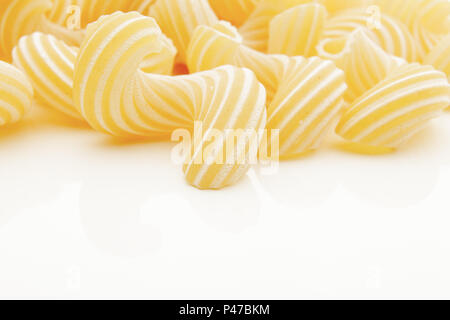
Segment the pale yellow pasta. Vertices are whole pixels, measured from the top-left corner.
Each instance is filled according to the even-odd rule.
[[[334,128],[344,104],[343,95],[346,89],[344,73],[331,62],[317,58],[306,59],[301,57],[289,57],[285,55],[275,55],[265,54],[245,46],[240,38],[231,29],[226,33],[219,32],[225,25],[221,23],[220,27],[213,27],[201,26],[197,28],[188,51],[188,66],[192,72],[204,70],[223,64],[231,64],[241,67],[249,68],[266,88],[268,100],[267,108],[268,118],[267,130],[279,130],[280,157],[288,157],[316,149],[322,144],[329,131]]]
[[[17,43],[21,36],[31,33],[35,30],[44,16],[52,7],[52,0],[3,0],[1,4],[2,8],[0,10],[0,59],[8,61],[11,61],[12,55],[11,57],[12,50]]]
[[[254,10],[258,2],[262,1],[264,0],[209,0],[210,5],[215,12],[219,19],[222,19],[231,22],[234,26],[239,26],[243,24]]]
[[[112,1],[98,0],[2,0],[0,11],[0,59],[11,61],[12,50],[22,36],[31,34],[36,31],[54,35],[59,39],[64,40],[68,45],[75,46],[79,46],[84,36],[84,29],[87,24],[94,21],[102,15],[114,12],[118,10],[125,11],[137,10],[141,12],[148,11],[155,0],[116,0]]]
[[[83,118],[75,107],[72,94],[73,86],[74,65],[78,52],[78,48],[69,46],[64,42],[51,35],[47,35],[37,32],[30,35],[22,37],[13,51],[13,60],[14,64],[27,74],[32,83],[36,93],[36,98],[40,101],[42,105],[48,106],[62,112],[67,115],[79,119]],[[176,54],[176,50],[171,41],[171,40],[161,33],[159,37],[160,51],[149,54],[140,65],[140,69],[145,72],[170,75],[173,69]]]
[[[291,63],[279,86],[274,98],[268,107],[268,122],[267,126],[268,130],[276,129],[280,130],[279,145],[279,152],[282,157],[300,154],[310,150],[314,150],[320,147],[324,139],[336,125],[344,105],[343,94],[346,88],[344,73],[331,62],[314,57],[309,59],[296,59],[295,63]]]
[[[325,7],[319,4],[312,3],[310,4],[300,5],[287,10],[273,18],[270,24],[269,30],[268,53],[274,53],[285,54],[289,56],[303,56],[308,57],[316,55],[316,47],[322,35],[327,15]]]
[[[19,121],[26,113],[30,111],[32,105],[33,91],[32,86],[25,75],[19,70],[6,62],[0,61],[0,126],[1,126]]]
[[[345,72],[346,81],[348,89],[345,95],[346,101],[350,103],[380,82],[395,68],[399,65],[406,62],[387,53],[376,43],[371,38],[367,31],[361,28],[356,30],[349,36],[344,38],[328,39],[321,42],[318,47],[319,56],[334,61],[337,66]]]
[[[325,6],[328,12],[332,14],[336,13],[336,12],[352,8],[362,7],[366,7],[372,3],[372,0],[318,0],[319,3]]]
[[[430,120],[441,115],[443,110],[450,104],[450,86],[445,75],[430,66],[422,66],[418,64],[408,64],[399,67],[386,78],[351,104],[346,110],[337,128],[336,132],[345,139],[352,142],[377,147],[398,148],[416,133],[426,126]]]
[[[450,26],[448,22],[450,18],[450,1],[442,0],[428,0],[420,10],[421,13],[415,22],[413,32],[417,42],[418,42],[419,58],[421,60],[437,45],[442,38],[450,33]]]
[[[420,15],[422,14],[421,10],[425,4],[431,0],[407,0],[409,1],[401,0],[372,0],[374,5],[376,5],[382,12],[402,21],[412,32],[415,23]]]
[[[269,31],[270,23],[274,17],[288,9],[298,5],[309,3],[311,0],[286,0],[282,1],[278,0],[261,0],[247,20],[238,30],[243,37],[246,45],[256,50],[263,52],[267,52]]]
[[[447,0],[410,0],[406,1],[402,0],[374,0],[374,4],[378,6],[382,12],[400,20],[407,26],[413,35],[417,43],[418,56],[417,60],[421,61],[437,43],[444,36],[450,32],[450,27],[447,23],[450,13],[450,2]]]
[[[237,136],[243,136],[246,130],[257,131],[264,128],[266,123],[265,90],[250,70],[227,66],[195,74],[175,77],[146,73],[140,70],[141,61],[151,54],[161,52],[163,44],[161,31],[154,19],[143,16],[137,13],[118,13],[108,16],[104,16],[89,26],[75,65],[74,90],[75,106],[92,127],[99,131],[118,136],[149,136],[170,135],[173,131],[181,128],[192,129],[196,120],[203,125],[203,133],[200,137],[200,143],[192,142],[192,155],[187,159],[184,169],[187,181],[196,187],[203,189],[217,189],[236,182],[245,174],[249,167],[252,154],[256,156],[257,148],[251,148],[251,141],[244,140],[242,149],[238,147],[227,162],[207,162],[203,155],[211,156],[210,133],[215,131],[239,130]],[[226,149],[225,141],[219,141],[216,149]]]
[[[186,51],[193,32],[198,25],[210,25],[215,24],[218,20],[214,12],[210,6],[208,0],[157,0],[150,8],[148,12],[150,16],[155,18],[161,29],[173,42],[178,51],[179,59],[180,62],[185,62],[186,56]]]
[[[370,33],[375,41],[387,52],[410,62],[416,61],[418,54],[416,42],[410,31],[402,22],[382,13],[381,12],[378,18],[372,16],[371,12],[365,8],[358,8],[340,11],[326,22],[323,39],[335,39],[349,36],[355,29],[362,28],[366,28]]]
[[[33,100],[86,123],[97,131],[121,138],[147,137],[167,138],[181,130],[190,136],[182,171],[188,183],[200,189],[218,189],[234,184],[242,178],[258,156],[289,158],[320,148],[332,132],[358,146],[397,149],[450,106],[450,0],[84,0],[2,0],[0,11],[0,60],[0,81],[0,126],[19,121],[31,108]],[[269,141],[262,141],[264,128]]]
[[[22,37],[13,52],[13,57],[14,64],[27,74],[36,92],[36,97],[41,104],[55,109],[75,118],[82,119],[79,113],[75,108],[72,97],[74,64],[77,56],[77,50],[51,35],[46,35],[38,32],[31,35]]]
[[[450,82],[450,34],[442,39],[431,51],[424,59],[424,63],[432,65],[437,69],[442,71],[446,73]]]

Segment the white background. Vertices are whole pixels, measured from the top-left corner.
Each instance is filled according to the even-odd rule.
[[[281,163],[278,175],[262,176],[257,168],[237,186],[220,191],[198,191],[185,183],[180,167],[170,161],[172,144],[165,142],[135,142],[131,144],[113,140],[82,125],[63,123],[58,116],[36,109],[34,115],[20,124],[7,128],[0,128],[0,298],[124,298],[198,299],[386,298],[450,298],[450,114],[436,121],[403,149],[393,154],[374,156],[352,154],[342,149],[339,140],[331,139],[325,148],[304,158]]]

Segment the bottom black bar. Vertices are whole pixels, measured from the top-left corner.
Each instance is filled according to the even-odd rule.
[[[319,318],[334,319],[338,317],[361,319],[377,317],[381,318],[397,316],[403,318],[409,315],[430,318],[431,314],[448,310],[448,301],[341,301],[276,301],[272,300],[244,301],[149,301],[96,301],[92,300],[86,301],[77,300],[73,301],[47,301],[0,301],[0,308],[4,314],[9,306],[17,317],[27,312],[35,317],[45,309],[45,316],[62,316],[81,317],[104,316],[123,317],[127,319],[134,319],[133,314],[143,319],[177,319],[181,320],[186,319],[283,319],[287,320],[296,319],[314,319]]]

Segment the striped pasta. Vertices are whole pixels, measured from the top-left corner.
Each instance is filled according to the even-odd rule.
[[[152,17],[156,19],[161,29],[174,43],[178,51],[179,58],[179,62],[185,62],[186,51],[192,34],[195,29],[198,25],[210,25],[215,24],[218,20],[214,12],[210,6],[208,0],[157,0],[149,9],[148,14]]]
[[[321,37],[327,17],[327,11],[323,5],[312,3],[310,4],[300,5],[287,10],[273,18],[270,23],[268,45],[268,52],[271,53],[285,54],[289,56],[303,56],[308,57],[316,55],[316,47]]]
[[[358,145],[397,149],[450,106],[450,0],[113,0],[3,0],[0,10],[0,60],[0,88],[0,126],[19,121],[30,109],[34,98],[40,103],[87,123],[97,131],[118,137],[173,137],[185,133],[189,136],[183,167],[186,182],[200,189],[218,189],[234,184],[242,178],[254,162],[276,152],[283,159],[318,149],[332,131],[347,141]],[[264,143],[262,135],[268,135],[269,141]]]
[[[262,52],[267,52],[268,46],[269,31],[270,23],[274,17],[288,9],[299,5],[309,3],[311,0],[287,0],[283,1],[275,0],[261,0],[257,5],[247,20],[238,30],[244,39],[245,45]]]
[[[441,115],[443,110],[450,104],[450,86],[445,75],[429,66],[422,66],[416,63],[401,66],[393,72],[389,76],[359,98],[347,109],[338,126],[336,132],[345,139],[352,142],[377,147],[398,148],[427,124],[429,120]]]
[[[13,60],[15,65],[27,74],[36,91],[36,97],[42,104],[53,108],[75,118],[82,119],[74,105],[72,96],[73,82],[73,74],[74,66],[77,54],[77,49],[72,48],[62,41],[57,39],[53,36],[36,32],[31,35],[22,37],[13,52]]]
[[[331,62],[314,57],[309,59],[298,59],[290,67],[280,84],[273,100],[268,107],[268,129],[276,129],[280,130],[279,152],[281,156],[288,156],[301,154],[307,151],[317,149],[322,143],[324,138],[334,127],[339,119],[341,111],[344,105],[343,95],[346,89],[344,73]]]
[[[12,57],[11,54],[12,50],[17,43],[21,36],[28,34],[34,31],[41,20],[44,16],[46,12],[50,10],[52,6],[51,0],[3,0],[0,12],[0,59],[8,61],[11,61]]]
[[[190,75],[176,77],[146,73],[139,69],[141,61],[150,54],[160,51],[162,47],[161,32],[154,19],[143,16],[137,13],[116,13],[99,19],[96,23],[89,25],[86,36],[75,64],[74,89],[75,106],[92,127],[99,131],[118,136],[152,136],[169,135],[175,130],[182,128],[191,129],[197,120],[203,124],[204,130],[199,143],[192,142],[192,156],[187,159],[184,169],[187,181],[196,187],[203,189],[218,189],[233,183],[240,179],[246,172],[250,164],[248,160],[252,155],[256,155],[257,149],[251,148],[251,141],[244,139],[243,147],[232,153],[232,161],[210,163],[203,158],[204,154],[211,154],[209,144],[209,134],[215,131],[242,130],[238,137],[244,135],[246,130],[262,130],[266,125],[265,90],[250,70],[227,66]],[[225,149],[225,141],[219,140],[218,149]],[[242,163],[236,160],[243,158]]]
[[[329,13],[334,14],[339,11],[341,11],[352,8],[365,7],[366,7],[372,3],[372,0],[321,0],[317,0],[320,4],[324,5]]]
[[[257,80],[254,74],[249,69],[241,69],[229,66],[225,66],[193,76],[201,77],[202,93],[196,98],[203,100],[200,107],[194,106],[197,111],[195,119],[203,124],[203,132],[200,143],[196,146],[195,141],[192,145],[192,155],[183,168],[187,181],[194,186],[201,189],[218,189],[236,183],[247,171],[252,163],[252,158],[256,159],[259,144],[257,134],[266,127],[265,89]],[[215,138],[213,150],[212,150],[209,141]],[[214,137],[213,130],[223,133]],[[209,163],[208,157],[219,160]]]
[[[0,126],[17,122],[31,109],[33,94],[33,90],[32,86],[25,75],[19,70],[6,62],[0,61]]]
[[[74,67],[78,52],[78,48],[69,46],[64,42],[55,38],[54,36],[37,32],[30,35],[22,37],[13,51],[13,63],[28,75],[35,89],[37,99],[44,105],[49,106],[71,117],[78,119],[84,119],[75,106],[73,99],[73,87]],[[171,41],[164,35],[160,33],[159,38],[160,47],[158,52],[154,52],[145,57],[139,66],[141,70],[145,72],[171,75],[173,68],[176,54],[176,50]]]
[[[316,58],[306,59],[299,57],[288,57],[284,55],[275,55],[265,54],[245,46],[239,37],[232,37],[233,30],[223,33],[218,28],[199,26],[194,34],[188,53],[188,67],[193,72],[206,70],[219,64],[230,64],[252,70],[260,82],[265,86],[267,93],[267,130],[279,130],[280,140],[280,157],[288,157],[316,149],[320,146],[329,132],[335,126],[344,105],[343,97],[346,87],[344,73],[331,62]]]
[[[387,52],[410,62],[416,61],[418,55],[418,51],[415,39],[408,28],[402,22],[380,12],[380,21],[371,21],[372,17],[371,13],[365,8],[357,8],[341,11],[327,21],[324,32],[323,39],[333,39],[347,37],[354,31],[359,28],[364,28],[368,29],[373,39]]]
[[[374,4],[380,8],[382,12],[400,20],[408,27],[416,40],[418,53],[418,60],[421,61],[439,41],[441,38],[450,32],[450,25],[447,24],[450,13],[450,4],[448,0],[411,0],[407,1],[401,0],[374,0]]]
[[[433,65],[437,69],[442,71],[446,73],[450,82],[450,34],[442,39],[437,46],[434,47],[429,54],[425,57],[424,62],[426,64]]]
[[[359,28],[346,38],[328,39],[321,42],[318,47],[320,57],[334,61],[337,66],[345,72],[346,81],[348,89],[345,95],[345,100],[350,103],[363,94],[372,88],[382,80],[386,78],[390,72],[399,65],[406,62],[400,59],[390,55],[380,48],[378,44],[373,41],[368,33],[365,29]]]
[[[419,15],[421,14],[421,10],[424,4],[430,0],[412,0],[408,1],[400,0],[373,0],[373,4],[379,7],[383,13],[387,14],[401,21],[412,31],[414,25],[417,20]]]
[[[84,29],[88,23],[95,21],[102,15],[111,13],[119,10],[126,11],[130,11],[134,10],[142,12],[147,12],[155,0],[116,0],[112,1],[98,0],[2,0],[2,7],[0,11],[0,59],[11,61],[12,57],[12,50],[22,36],[27,35],[37,31],[53,35],[72,46],[79,46],[84,36]],[[80,13],[80,30],[70,28],[68,24],[68,18],[73,14],[75,15]],[[79,12],[74,12],[70,11],[75,7],[79,7]],[[74,16],[75,21],[78,17]]]
[[[421,14],[415,22],[413,33],[418,43],[420,61],[440,42],[440,40],[450,33],[450,24],[448,23],[450,20],[450,1],[440,0],[430,0],[429,2],[425,2],[425,4],[421,10]]]

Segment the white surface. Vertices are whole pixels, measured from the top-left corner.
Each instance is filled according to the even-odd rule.
[[[252,178],[247,177],[237,186],[220,191],[199,191],[185,184],[180,168],[170,162],[171,143],[162,142],[118,143],[87,128],[57,124],[44,113],[15,127],[0,129],[0,298],[247,298],[450,298],[450,115],[437,121],[403,150],[392,155],[368,156],[351,154],[334,147],[335,143],[305,158],[282,163],[278,176],[260,176],[257,170]]]

